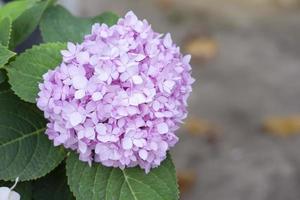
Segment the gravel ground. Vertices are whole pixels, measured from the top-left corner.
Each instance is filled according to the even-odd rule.
[[[135,1],[131,0],[117,1],[106,1],[87,0],[79,7],[70,7],[73,12],[82,15],[93,15],[106,9],[113,10],[122,15],[129,9],[134,10],[138,16],[147,18],[153,25],[155,29],[161,32],[171,32],[175,40],[180,44],[193,33],[210,35],[216,40],[219,48],[217,57],[207,63],[193,61],[193,73],[197,81],[194,86],[194,91],[190,99],[190,116],[195,116],[207,119],[219,125],[222,129],[222,135],[216,143],[211,144],[201,137],[192,136],[183,129],[179,131],[181,140],[172,152],[178,170],[194,169],[198,177],[197,182],[193,188],[181,197],[186,200],[300,200],[300,157],[298,152],[300,148],[300,136],[293,136],[283,139],[261,132],[261,123],[264,117],[275,115],[287,115],[300,113],[300,76],[300,12],[295,9],[287,8],[281,9],[247,4],[247,6],[233,4],[224,6],[224,2],[218,6],[217,1],[195,1],[191,0],[179,1],[175,4],[162,9],[157,1]]]

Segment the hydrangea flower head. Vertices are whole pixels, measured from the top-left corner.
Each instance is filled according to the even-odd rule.
[[[166,158],[167,151],[178,142],[178,137],[174,134],[178,127],[187,114],[187,99],[191,91],[191,85],[194,81],[191,76],[190,55],[184,56],[180,53],[180,48],[173,44],[170,34],[162,35],[154,32],[146,20],[141,21],[130,11],[125,17],[120,19],[116,25],[109,27],[105,24],[97,24],[93,25],[91,34],[85,36],[84,41],[80,44],[68,43],[68,49],[61,51],[63,59],[61,64],[56,68],[47,72],[43,77],[44,81],[39,86],[40,92],[38,93],[37,104],[49,121],[46,132],[49,138],[53,141],[55,146],[62,145],[78,152],[80,160],[88,162],[99,162],[106,166],[119,167],[121,168],[139,166],[147,172],[153,167],[159,166],[162,160]]]

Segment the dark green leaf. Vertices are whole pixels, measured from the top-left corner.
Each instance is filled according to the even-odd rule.
[[[24,41],[35,29],[39,23],[41,18],[49,3],[48,1],[43,1],[35,4],[33,6],[26,10],[19,16],[14,20],[12,24],[12,28],[10,44],[10,48],[12,49],[17,45]]]
[[[65,45],[60,43],[49,43],[47,44],[43,44],[39,46],[34,46],[33,48],[26,51],[18,56],[15,61],[11,63],[9,67],[7,67],[9,82],[11,85],[14,92],[22,99],[29,102],[34,103],[37,96],[38,90],[38,83],[42,81],[42,75],[48,71],[49,69],[53,69],[58,66],[61,62],[62,58],[60,52],[61,49],[65,48]]]
[[[7,78],[6,73],[4,70],[5,69],[0,69],[0,84],[4,82]]]
[[[16,54],[13,52],[8,50],[7,47],[3,46],[0,43],[0,68],[1,68],[8,62],[10,58],[14,56]]]
[[[7,17],[5,18],[0,21],[0,44],[4,46],[8,46],[10,38],[11,31],[12,27],[12,23],[9,17]]]
[[[5,83],[0,85],[0,153],[1,157],[0,168],[0,180],[8,180],[13,181],[17,176],[22,181],[35,179],[43,176],[53,170],[65,157],[66,153],[63,148],[56,148],[44,133],[46,122],[42,114],[34,105],[23,102],[16,96],[13,93],[7,86],[9,84]]]
[[[91,167],[78,159],[78,155],[72,153],[67,160],[67,169],[68,183],[77,200],[100,200],[144,200],[178,200],[178,189],[176,179],[174,166],[171,160],[170,156],[162,163],[160,167],[153,169],[147,174],[141,169],[137,167],[122,170],[118,168],[111,168],[105,167],[100,164],[96,163]]]
[[[34,184],[34,188],[33,197],[34,200],[75,200],[75,199],[68,186],[67,181],[66,173],[64,164],[61,164],[60,166],[56,168],[56,169],[46,176],[42,178],[37,180]]]
[[[47,9],[41,21],[40,27],[43,39],[46,42],[82,42],[85,35],[91,32],[92,25],[97,22],[100,23],[105,23],[109,25],[113,25],[117,22],[118,16],[112,13],[108,12],[104,13],[98,17],[82,19],[74,16],[64,8],[60,6],[58,6]]]
[[[15,188],[12,190],[15,191],[20,194],[22,200],[32,200],[32,187],[31,182],[19,182]],[[14,182],[8,182],[0,181],[0,187],[6,187],[11,188],[14,184]]]

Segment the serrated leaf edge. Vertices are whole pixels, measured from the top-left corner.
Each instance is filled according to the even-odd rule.
[[[11,85],[9,74],[10,73],[9,71],[13,68],[12,64],[16,62],[20,57],[21,56],[28,53],[29,52],[34,49],[35,49],[39,50],[37,49],[44,47],[42,46],[53,45],[65,45],[65,43],[61,42],[52,42],[48,43],[43,43],[39,45],[33,45],[30,49],[26,49],[23,53],[19,54],[19,56],[12,62],[8,64],[10,65],[6,65],[6,68],[5,68],[8,72],[7,77],[8,75],[8,81],[11,87],[11,89],[16,96],[17,96],[22,100],[26,102],[32,103],[34,104],[37,102],[28,101],[28,99],[26,99],[18,95],[15,91],[15,87],[12,83]]]
[[[171,158],[170,157],[170,161],[172,165],[172,167],[171,172],[175,174],[176,188],[177,190],[176,195],[176,199],[179,200],[180,196],[180,192],[179,188],[178,179],[176,175],[176,170],[173,162]],[[133,194],[133,195],[135,199],[133,200],[138,200],[128,180],[126,179],[130,178],[139,182],[141,182],[140,181],[130,177],[126,175],[126,171],[121,169],[122,173],[124,177],[124,181],[128,186],[130,190],[131,194]],[[66,168],[67,183],[69,187],[71,192],[74,195],[75,199],[77,195],[75,193],[75,192],[71,186],[70,180],[69,178],[68,167],[70,170],[68,163],[67,165],[68,159],[65,166]],[[111,175],[116,168],[111,167],[112,169],[110,172],[108,179],[110,180]],[[75,165],[72,165],[71,170],[72,172],[74,169],[77,165],[76,163],[80,163],[78,162],[75,163]],[[65,158],[67,158],[72,155],[69,153],[71,152],[67,153],[70,154]],[[157,196],[162,196],[156,192],[156,191],[152,189],[154,191],[159,195]],[[120,197],[117,199],[115,200],[120,200]],[[108,194],[106,193],[107,189],[106,187],[105,193]],[[158,166],[161,167],[166,167],[164,166]],[[80,197],[81,195],[82,194],[78,194]],[[102,164],[98,163],[96,163],[100,165]],[[108,184],[108,182],[106,186],[107,188]],[[171,155],[168,152],[169,156]],[[82,172],[81,175],[79,176],[82,176]],[[106,195],[105,195],[106,197],[108,196]],[[151,188],[150,185],[149,187]]]

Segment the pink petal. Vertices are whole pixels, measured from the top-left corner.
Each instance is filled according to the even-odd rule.
[[[153,142],[150,143],[150,148],[155,151],[159,148],[158,147],[157,143]]]
[[[168,132],[169,131],[168,126],[166,123],[161,123],[157,125],[157,129],[160,134],[164,134]]]
[[[86,52],[81,52],[77,54],[76,58],[79,63],[83,65],[84,64],[88,64],[89,62],[89,53],[85,51]]]
[[[122,140],[122,147],[127,150],[131,149],[133,145],[132,140],[130,138],[126,137]]]
[[[73,112],[73,113],[69,115],[69,120],[72,126],[76,126],[76,125],[80,124],[83,118],[81,114],[78,112]]]
[[[191,55],[185,55],[183,58],[183,63],[185,64],[189,64],[189,63],[191,59]]]
[[[138,75],[134,75],[133,77],[132,75],[132,79],[133,83],[139,85],[137,84],[142,84],[143,82],[143,81],[142,77]]]
[[[76,45],[70,42],[68,42],[67,45],[69,51],[73,53],[76,51]]]
[[[125,72],[120,75],[120,80],[124,82],[124,81],[128,80],[130,76],[129,73]]]
[[[175,85],[175,81],[169,80],[167,80],[163,83],[163,87],[166,92],[171,93],[171,91]]]
[[[133,142],[134,145],[138,147],[143,147],[146,143],[145,139],[134,139]]]
[[[145,102],[146,100],[145,96],[142,94],[140,93],[136,93],[132,95],[129,99],[130,106],[131,105],[136,106]]]
[[[139,62],[143,60],[143,58],[144,60],[146,56],[142,54],[138,54],[136,58],[135,56],[135,61],[138,61]]]
[[[160,108],[160,103],[158,101],[154,101],[152,105],[152,108],[156,111],[158,111]]]
[[[84,138],[85,135],[84,130],[80,130],[77,134],[77,137],[80,141],[83,137]]]
[[[87,146],[84,142],[80,141],[78,142],[79,150],[80,152],[84,154],[84,152],[85,154],[87,150]]]
[[[147,160],[148,156],[148,152],[145,150],[143,149],[139,151],[139,155],[141,159],[146,160]]]
[[[127,111],[125,107],[121,107],[117,108],[117,113],[122,116],[127,116],[128,115]]]
[[[85,91],[83,90],[77,90],[74,95],[75,99],[80,99],[84,97],[85,95]]]
[[[170,48],[172,46],[172,42],[171,35],[168,33],[167,33],[164,38],[163,43],[166,48]]]
[[[86,77],[78,75],[74,77],[73,76],[72,81],[73,87],[76,89],[83,89],[87,86],[88,80],[87,81]]]
[[[96,125],[96,129],[97,133],[101,135],[105,135],[107,130],[106,126],[102,123],[100,123]]]
[[[109,78],[109,74],[103,70],[98,71],[100,72],[97,71],[98,75],[98,77],[97,75],[98,80],[103,81],[107,81]]]
[[[89,127],[85,129],[85,137],[91,140],[95,139],[95,133],[93,128],[91,127]]]
[[[98,92],[95,92],[92,96],[92,100],[95,101],[101,100],[103,97],[102,93]]]

